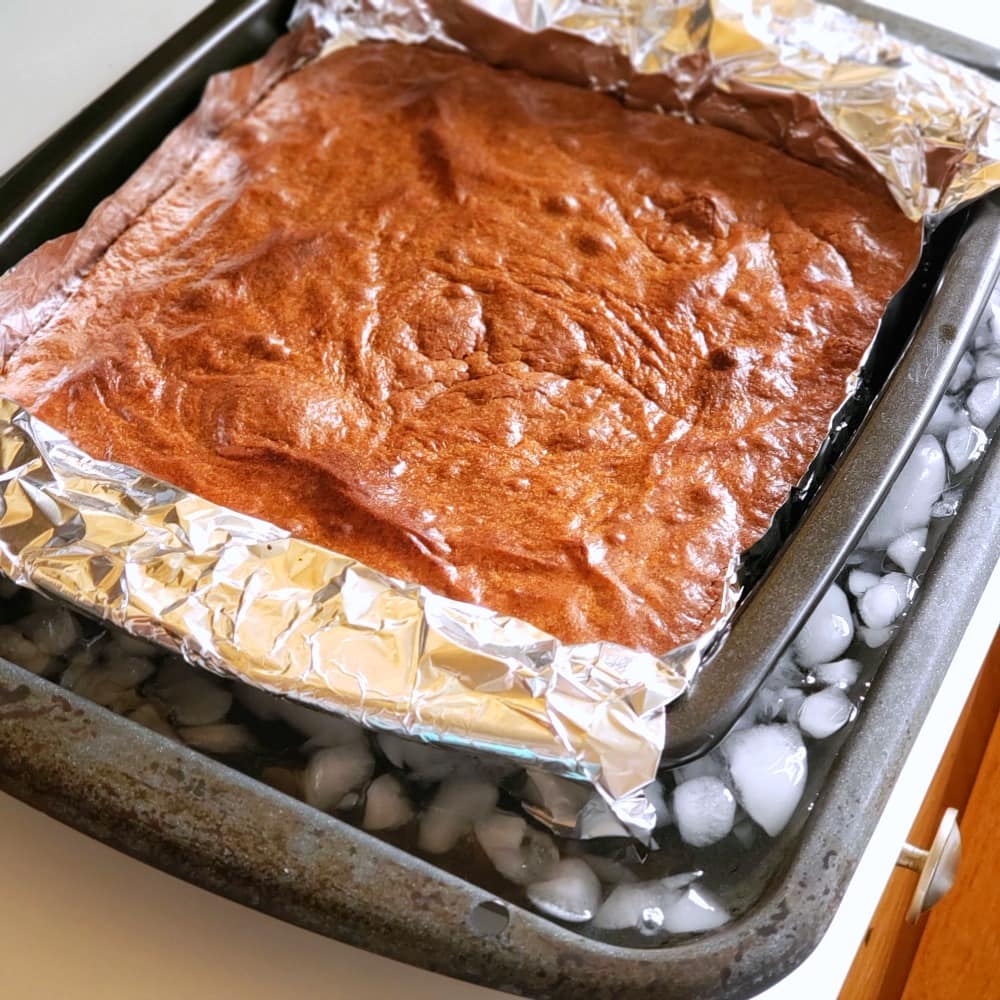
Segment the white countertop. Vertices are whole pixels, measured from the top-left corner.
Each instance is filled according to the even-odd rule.
[[[404,995],[410,1000],[472,1000],[503,995],[392,962],[287,925],[191,886],[119,854],[0,794],[0,857],[4,858],[0,911],[0,996],[14,1000],[90,1000],[174,1000],[178,998],[261,1000],[298,996],[376,1000]],[[5,170],[125,72],[135,62],[200,9],[203,0],[111,0],[6,0],[0,7],[0,172]],[[815,953],[794,974],[764,995],[769,1000],[834,1000],[863,935],[1000,620],[1000,567],[996,569],[961,647],[830,930]],[[951,0],[947,5],[920,0],[883,0],[882,4],[1000,46],[1000,13],[985,13],[981,0]]]

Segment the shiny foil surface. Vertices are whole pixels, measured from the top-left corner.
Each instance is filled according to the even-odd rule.
[[[664,706],[684,691],[686,668],[698,660],[694,649],[670,662],[607,643],[569,646],[523,622],[435,595],[421,587],[388,578],[343,556],[296,539],[272,525],[223,508],[122,465],[94,460],[11,401],[1,400],[0,415],[0,570],[16,582],[64,599],[136,634],[175,649],[195,664],[315,706],[330,709],[371,727],[502,756],[591,780],[610,801],[620,800],[618,814],[640,829],[645,825],[645,802],[625,798],[654,778],[664,739]]]
[[[878,176],[909,219],[934,221],[1000,185],[1000,84],[957,63],[889,36],[882,26],[813,0],[488,0],[299,0],[292,23],[311,19],[337,47],[373,38],[457,47],[489,62],[615,93],[632,106],[654,108],[769,142],[794,156],[863,183]]]

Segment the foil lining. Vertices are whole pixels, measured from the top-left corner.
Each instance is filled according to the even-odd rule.
[[[10,400],[0,399],[0,570],[18,584],[36,588],[174,650],[202,668],[248,681],[267,691],[348,716],[363,725],[549,767],[593,782],[637,832],[652,825],[645,799],[635,794],[655,776],[664,740],[664,706],[681,694],[686,685],[685,664],[698,658],[691,649],[671,662],[608,643],[566,645],[524,622],[436,595],[424,588],[386,577],[348,558],[289,536],[277,527],[221,507],[122,465],[93,459]]]
[[[614,93],[628,104],[686,116],[689,121],[719,126],[777,146],[794,156],[865,184],[880,178],[908,218],[933,222],[1000,185],[1000,84],[953,61],[889,36],[882,26],[813,0],[422,0],[298,0],[292,23],[312,21],[335,47],[371,39],[438,44],[460,49],[492,63]]]

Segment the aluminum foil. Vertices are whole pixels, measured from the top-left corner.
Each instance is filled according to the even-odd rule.
[[[221,507],[127,467],[93,459],[10,400],[0,399],[0,570],[15,581],[69,601],[136,634],[176,650],[193,663],[302,702],[339,712],[366,726],[503,756],[523,764],[539,764],[592,781],[637,831],[651,825],[644,799],[628,797],[654,778],[664,740],[664,707],[685,689],[684,657],[674,663],[608,643],[566,645],[524,622],[436,595],[424,588],[386,577],[350,559],[290,536],[275,526]]]
[[[435,43],[466,51],[489,62],[615,93],[628,104],[683,115],[691,121],[718,126],[776,145],[794,156],[866,184],[879,177],[909,219],[934,221],[1000,185],[1000,84],[953,61],[889,36],[881,26],[814,0],[426,0],[298,0],[292,23],[312,20],[336,47],[369,39]]]

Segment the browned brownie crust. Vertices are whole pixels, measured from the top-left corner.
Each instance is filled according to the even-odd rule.
[[[93,454],[131,464],[223,504],[272,521],[390,574],[526,619],[568,641],[609,639],[657,653],[697,636],[718,610],[727,569],[762,533],[815,454],[891,298],[917,259],[921,233],[889,200],[735,134],[623,107],[610,97],[418,47],[371,44],[340,51],[289,76],[246,118],[222,131],[186,174],[119,238],[50,321],[16,350],[0,376],[0,393],[12,396]]]

